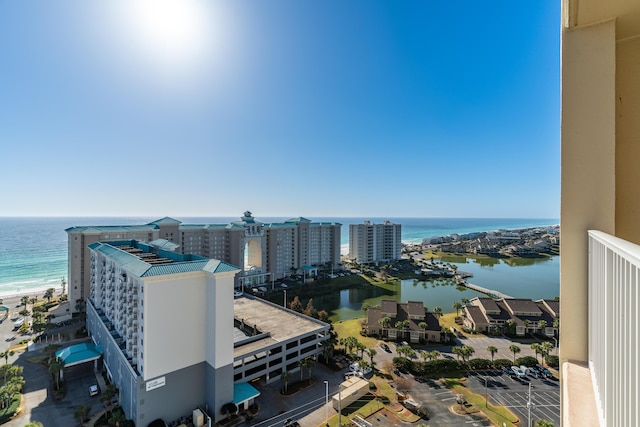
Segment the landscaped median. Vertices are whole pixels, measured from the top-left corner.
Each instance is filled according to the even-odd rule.
[[[506,408],[502,406],[495,406],[486,402],[484,396],[472,392],[464,385],[465,377],[460,378],[451,377],[441,380],[447,388],[451,389],[453,394],[462,394],[467,403],[466,405],[455,404],[458,408],[453,408],[456,413],[464,413],[468,414],[481,412],[495,425],[501,426],[505,425],[509,427],[517,427],[517,423],[519,422],[519,418]]]
[[[420,417],[413,413],[397,402],[395,390],[390,386],[386,380],[375,375],[369,382],[377,386],[368,395],[346,408],[342,408],[341,424],[345,425],[347,420],[352,419],[358,415],[364,419],[380,411],[385,411],[389,414],[393,415],[403,422],[414,423],[418,421]],[[337,413],[329,418],[328,423],[329,427],[338,427],[338,415]],[[326,425],[322,422],[321,426]]]

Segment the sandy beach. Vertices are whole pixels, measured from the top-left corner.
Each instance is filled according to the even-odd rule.
[[[50,287],[37,288],[33,289],[25,290],[21,292],[14,292],[0,293],[0,300],[2,300],[2,305],[3,305],[9,308],[14,308],[20,301],[23,296],[27,296],[30,298],[36,297],[40,301],[44,299],[44,294],[47,289],[51,288],[55,288],[54,296],[59,297],[62,293],[62,286],[48,286]]]

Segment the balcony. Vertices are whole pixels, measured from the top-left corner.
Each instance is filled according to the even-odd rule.
[[[589,263],[588,366],[569,362],[563,365],[564,425],[640,426],[640,410],[637,404],[640,399],[640,390],[638,379],[640,372],[640,328],[639,323],[640,295],[638,283],[640,279],[640,246],[599,231],[589,231]]]

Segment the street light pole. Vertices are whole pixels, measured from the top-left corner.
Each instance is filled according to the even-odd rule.
[[[288,290],[284,289],[284,300],[283,307],[286,308],[287,304],[287,291]]]
[[[532,389],[531,383],[529,383],[528,392],[528,399],[527,403],[528,413],[528,421],[527,426],[530,427],[531,427],[531,409],[532,405],[531,394],[531,387]]]
[[[339,384],[338,393],[339,397],[338,414],[338,427],[341,427],[341,384]]]
[[[324,382],[325,386],[325,423],[328,427],[328,389],[329,385],[328,381],[325,380]]]

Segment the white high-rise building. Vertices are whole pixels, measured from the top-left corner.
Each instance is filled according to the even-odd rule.
[[[385,262],[400,259],[402,246],[401,241],[401,225],[385,221],[381,224],[375,224],[365,220],[364,224],[350,224],[349,229],[349,257],[360,263]]]
[[[87,313],[87,329],[94,342],[102,349],[104,366],[110,378],[119,390],[119,399],[127,417],[135,421],[136,425],[145,425],[159,417],[170,420],[181,416],[200,405],[209,407],[217,420],[222,418],[220,408],[234,400],[234,295],[234,278],[240,269],[225,262],[193,255],[185,255],[161,249],[167,241],[161,240],[147,244],[133,240],[108,242],[98,242],[90,245],[90,295],[86,303]]]

